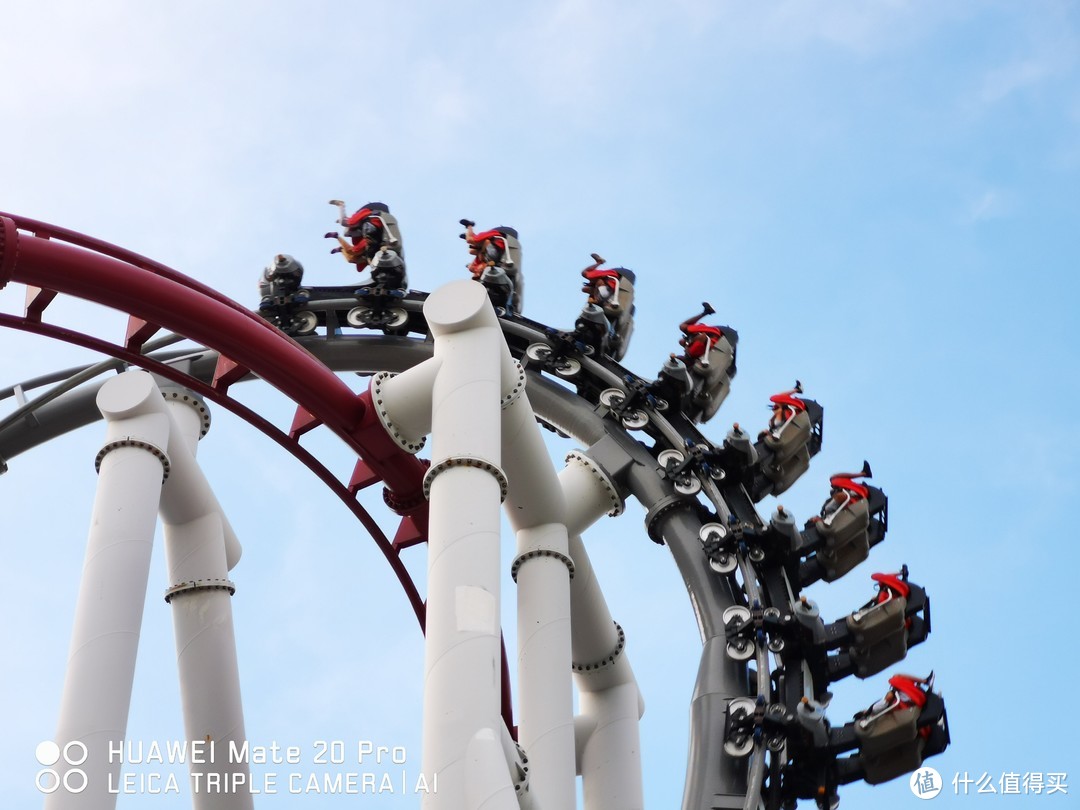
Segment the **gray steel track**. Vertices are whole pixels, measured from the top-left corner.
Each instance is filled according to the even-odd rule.
[[[725,714],[729,699],[750,694],[746,664],[726,656],[722,614],[727,607],[747,602],[732,578],[718,575],[709,568],[699,540],[700,527],[711,519],[707,507],[698,498],[679,495],[661,473],[654,454],[639,440],[645,433],[630,433],[586,398],[530,368],[527,391],[540,421],[580,442],[623,491],[637,499],[647,511],[648,535],[667,544],[684,579],[703,641],[703,650],[690,709],[691,729],[687,773],[682,807],[686,810],[715,810],[745,806],[747,760],[728,757],[723,750]],[[431,356],[432,344],[422,338],[361,334],[306,337],[298,341],[330,368],[342,372],[402,371]],[[0,430],[0,464],[66,432],[100,419],[94,400],[100,381],[66,392],[15,423]],[[683,450],[676,442],[679,438],[705,442],[696,427],[677,414],[651,413],[646,433],[655,442],[654,453],[667,448]],[[575,383],[593,391],[619,385],[627,371],[607,358],[599,360],[586,359]],[[154,358],[184,365],[189,375],[209,382],[217,359],[216,351],[159,352]],[[523,319],[501,321],[512,352],[521,359],[526,345],[545,340],[544,325]],[[23,390],[64,379],[83,369],[71,369],[24,383]],[[412,292],[405,306],[419,318],[424,294]],[[0,399],[13,393],[13,387],[0,392]]]

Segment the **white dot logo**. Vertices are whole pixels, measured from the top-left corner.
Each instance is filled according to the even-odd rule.
[[[59,747],[54,741],[44,741],[36,747],[36,757],[40,764],[49,768],[59,760],[61,752]]]
[[[943,786],[942,780],[938,771],[931,767],[923,767],[912,773],[909,779],[909,785],[912,792],[919,799],[927,800],[936,797],[940,792]]]
[[[75,794],[81,793],[86,789],[88,780],[85,771],[77,767],[85,762],[88,757],[88,750],[85,744],[77,740],[66,743],[62,750],[54,741],[43,741],[35,748],[35,754],[39,763],[45,767],[37,773],[35,782],[39,791],[46,794],[51,794],[63,786],[67,792]],[[53,767],[62,757],[66,766],[62,775]]]

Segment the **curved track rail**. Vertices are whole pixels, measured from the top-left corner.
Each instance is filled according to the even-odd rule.
[[[395,572],[422,627],[425,606],[400,557],[400,550],[426,539],[427,515],[421,487],[425,464],[390,441],[376,418],[368,393],[356,395],[335,372],[401,371],[431,356],[421,309],[426,294],[411,292],[403,304],[410,314],[409,335],[341,334],[339,309],[351,302],[320,301],[325,334],[293,341],[256,315],[217,292],[162,265],[118,247],[40,222],[0,213],[0,288],[14,280],[31,288],[24,316],[0,315],[0,325],[83,346],[164,377],[233,412],[294,455],[337,495],[371,535]],[[704,645],[691,711],[691,748],[683,808],[758,807],[766,752],[758,738],[749,763],[725,753],[725,721],[730,700],[756,693],[759,703],[771,700],[771,676],[759,677],[729,653],[724,613],[734,607],[787,606],[794,592],[786,574],[764,581],[744,547],[737,552],[741,584],[732,576],[718,575],[702,552],[703,528],[712,520],[764,528],[744,487],[699,476],[708,504],[675,486],[658,459],[666,452],[688,453],[693,446],[716,449],[677,411],[650,412],[642,433],[654,442],[648,448],[597,404],[601,390],[624,387],[628,372],[609,358],[584,358],[573,389],[528,368],[530,398],[539,419],[549,427],[582,443],[624,493],[633,495],[647,509],[646,528],[652,540],[668,544],[690,593]],[[8,459],[60,433],[97,419],[93,386],[66,393],[36,410],[37,430],[0,426],[0,457]],[[71,295],[128,313],[129,325],[121,341],[111,341],[43,322],[42,314],[57,294]],[[289,428],[278,427],[228,395],[230,385],[252,375],[270,384],[296,403],[296,414]],[[349,480],[341,479],[298,441],[303,434],[321,425],[330,429],[357,453],[359,460]],[[392,541],[355,497],[359,490],[378,482],[385,484],[384,501],[402,520]],[[529,344],[545,341],[546,326],[523,318],[501,321],[511,352],[522,359]],[[161,330],[169,330],[207,348],[145,355],[146,341]],[[771,673],[765,645],[757,644],[756,672]],[[504,665],[503,714],[512,728],[508,675]],[[66,371],[21,386],[44,385],[65,377]],[[796,688],[814,694],[813,682]]]

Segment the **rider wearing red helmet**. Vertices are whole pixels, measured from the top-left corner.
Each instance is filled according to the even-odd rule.
[[[685,350],[682,360],[691,368],[694,362],[704,358],[709,350],[715,346],[724,335],[722,330],[718,327],[698,323],[703,318],[716,312],[708,302],[703,302],[703,311],[681,323],[678,327],[684,336],[678,342]]]
[[[868,461],[864,461],[863,469],[856,473],[836,473],[830,477],[831,494],[821,508],[819,515],[811,520],[823,520],[848,505],[869,498],[869,486],[854,480],[860,478],[872,478],[872,472]],[[782,407],[778,403],[773,407]],[[776,395],[782,397],[785,395]]]
[[[581,274],[586,281],[581,290],[589,295],[588,302],[600,306],[606,310],[619,310],[619,304],[618,296],[621,274],[617,269],[599,268],[606,260],[596,253],[592,253],[594,263],[582,270]]]
[[[325,238],[336,238],[340,246],[333,249],[331,253],[341,253],[347,261],[356,265],[357,271],[362,271],[370,265],[379,251],[384,247],[391,247],[400,258],[403,254],[400,242],[387,220],[396,223],[386,204],[379,202],[369,202],[351,215],[346,217],[344,202],[335,199],[332,203],[338,205],[343,213],[339,221],[346,229],[344,236],[351,238],[351,243],[336,232],[328,232]]]
[[[505,234],[499,228],[476,233],[474,229],[474,224],[466,221],[464,238],[471,254],[475,257],[467,267],[477,281],[486,268],[504,264],[509,260],[508,247]]]
[[[490,296],[497,309],[504,309],[507,314],[517,315],[521,312],[523,304],[523,276],[521,270],[521,248],[517,231],[509,226],[499,226],[479,233],[474,230],[476,224],[466,218],[459,221],[465,227],[465,233],[459,235],[465,240],[473,258],[467,267],[473,278],[487,287]]]

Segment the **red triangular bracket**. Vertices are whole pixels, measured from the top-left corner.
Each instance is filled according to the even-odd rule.
[[[362,459],[358,459],[354,468],[348,487],[349,492],[354,495],[360,490],[380,481],[380,476],[373,471]]]
[[[40,322],[42,313],[57,295],[56,291],[44,289],[32,286],[28,286],[26,290],[26,299],[24,313],[26,319],[33,322]]]
[[[143,346],[148,339],[161,329],[160,325],[152,324],[133,315],[129,317],[125,340],[125,346],[129,351],[138,352],[142,351]]]
[[[289,433],[290,438],[295,441],[302,435],[317,427],[322,424],[321,420],[313,415],[306,409],[298,405]]]
[[[426,536],[420,529],[411,516],[405,516],[400,523],[392,544],[395,549],[399,551],[405,548],[420,544],[426,541]]]
[[[230,385],[240,380],[249,373],[249,369],[235,362],[223,355],[219,355],[213,378],[212,386],[223,393],[225,393]]]

